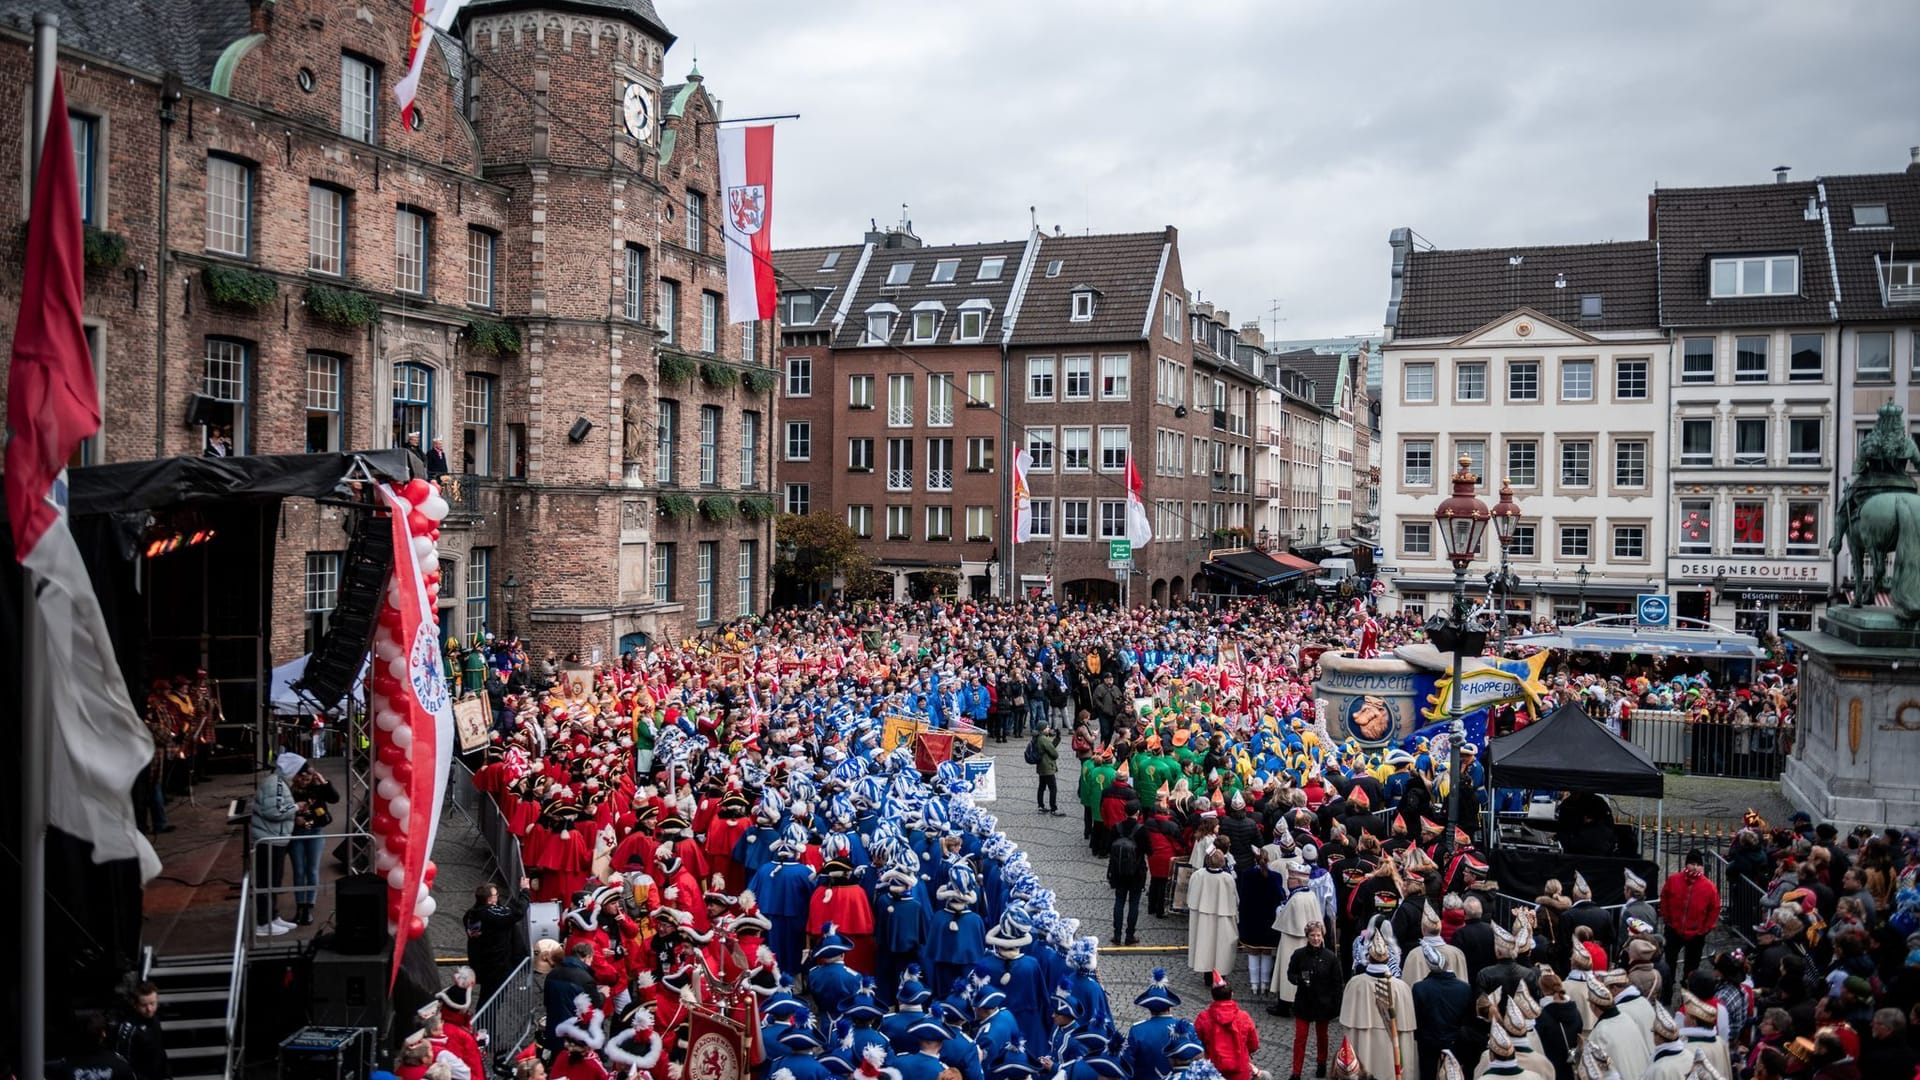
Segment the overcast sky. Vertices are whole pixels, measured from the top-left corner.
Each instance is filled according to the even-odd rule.
[[[1272,332],[1272,302],[1283,304],[1282,338],[1378,331],[1387,296],[1388,230],[1404,224],[1444,248],[1645,238],[1647,193],[1654,187],[1763,182],[1783,163],[1798,177],[1903,169],[1920,137],[1920,5],[1910,0],[1632,3],[1328,2],[864,2],[765,0],[654,0],[679,42],[667,58],[670,82],[684,75],[693,58],[729,116],[801,112],[776,135],[776,246],[857,242],[871,219],[895,223],[905,202],[917,233],[931,244],[1023,238],[1034,205],[1041,227],[1112,232],[1178,227],[1187,288]]]

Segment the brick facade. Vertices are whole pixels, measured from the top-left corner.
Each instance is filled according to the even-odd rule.
[[[682,85],[662,85],[670,34],[629,3],[569,3],[564,13],[501,0],[470,5],[459,27],[468,56],[432,45],[419,93],[420,127],[404,129],[390,89],[405,66],[406,8],[285,0],[251,9],[251,26],[201,45],[202,64],[171,79],[100,35],[98,18],[69,20],[62,65],[70,110],[94,132],[95,224],[126,238],[124,266],[89,272],[86,314],[101,349],[104,424],[93,462],[201,453],[205,429],[185,422],[195,392],[240,399],[213,407],[248,454],[395,446],[414,428],[446,442],[454,508],[441,543],[446,630],[518,631],[534,650],[610,654],[632,633],[682,635],[737,615],[743,568],[752,609],[764,610],[772,530],[756,513],[771,490],[775,397],[763,384],[769,336],[727,324],[713,102],[696,72]],[[309,557],[345,549],[341,511],[293,501],[281,516],[269,656],[279,663],[306,649],[303,596]],[[31,61],[25,34],[0,26],[0,135],[24,148]],[[372,65],[373,139],[343,135],[343,56]],[[231,268],[268,276],[278,293],[259,309],[217,301],[208,276]],[[357,326],[328,323],[313,309],[315,285],[371,299],[378,315]],[[624,133],[619,100],[628,81],[644,86],[656,122],[644,140]],[[329,251],[331,210],[309,198],[318,189],[337,201],[339,262],[312,258],[310,239]],[[510,325],[519,348],[484,350],[468,324]],[[20,281],[0,277],[0,331],[12,328]],[[244,177],[245,243],[234,243],[231,177]],[[400,241],[425,229],[425,254],[416,280]],[[670,342],[662,331],[664,279],[680,290]],[[19,171],[0,176],[0,199],[27,206]],[[640,254],[637,310],[628,304],[629,249]],[[688,230],[689,191],[707,200],[703,226]],[[663,408],[678,416],[672,441],[659,438]],[[335,405],[315,415],[315,377]],[[719,313],[705,328],[704,295]],[[673,556],[655,580],[663,544]]]

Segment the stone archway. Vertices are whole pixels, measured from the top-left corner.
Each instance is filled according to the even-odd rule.
[[[1169,586],[1169,592],[1170,602],[1176,603],[1187,598],[1188,591],[1186,579],[1181,576],[1176,576],[1171,579]]]
[[[1165,579],[1156,579],[1153,583],[1151,590],[1152,601],[1159,607],[1166,607],[1169,602],[1169,582]]]

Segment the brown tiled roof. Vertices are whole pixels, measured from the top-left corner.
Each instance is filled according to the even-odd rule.
[[[1886,305],[1876,255],[1883,265],[1890,255],[1903,260],[1920,258],[1920,172],[1823,177],[1832,222],[1834,257],[1840,278],[1840,318],[1852,321],[1894,318],[1920,319],[1920,302]],[[1862,204],[1878,204],[1886,206],[1889,225],[1881,228],[1854,227],[1853,207]]]
[[[1819,203],[1816,181],[1709,188],[1661,189],[1655,192],[1656,237],[1659,248],[1660,321],[1663,326],[1743,326],[1831,322],[1829,302],[1835,298],[1824,226],[1817,213],[1808,221],[1807,206]],[[1710,294],[1710,262],[1715,256],[1792,253],[1800,255],[1800,293],[1796,296],[1713,300]]]
[[[866,330],[866,309],[876,303],[890,303],[900,310],[894,322],[893,343],[905,345],[906,325],[915,305],[925,301],[937,301],[945,305],[945,315],[939,333],[939,344],[950,343],[961,305],[969,300],[987,300],[993,308],[985,329],[987,341],[997,341],[1026,247],[1024,240],[995,243],[875,249],[863,278],[855,285],[855,296],[833,345],[836,349],[860,346]],[[937,263],[945,259],[961,260],[951,284],[933,284],[931,280]],[[975,281],[982,259],[995,256],[1004,260],[999,278],[987,281]],[[913,265],[905,285],[886,285],[891,267],[902,262]]]
[[[831,325],[831,314],[836,309],[858,263],[864,245],[835,246],[778,250],[773,253],[777,291],[783,295],[810,288],[823,296],[814,328],[824,329]],[[838,259],[832,269],[821,269],[829,253],[838,253]],[[796,330],[805,328],[785,325],[785,310],[781,314],[783,329]]]
[[[1657,326],[1655,245],[1646,241],[1595,244],[1417,251],[1409,253],[1395,335],[1402,338],[1454,337],[1477,329],[1523,306],[1584,330],[1648,329]],[[1581,296],[1599,293],[1603,312],[1599,318],[1580,318]],[[1565,275],[1565,287],[1555,287],[1558,276]]]
[[[1170,229],[1162,232],[1043,237],[1015,328],[1013,343],[1019,345],[1140,340],[1152,304],[1163,251],[1174,235]],[[1079,285],[1089,285],[1099,290],[1093,319],[1079,323],[1071,320],[1071,292]],[[1057,276],[1047,277],[1048,266],[1056,259],[1063,264]]]

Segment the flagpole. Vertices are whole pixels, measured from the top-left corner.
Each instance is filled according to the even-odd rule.
[[[45,635],[35,594],[36,574],[21,565],[22,701],[22,840],[23,852],[21,943],[21,1077],[45,1076],[45,1024],[46,1018],[45,937],[46,841],[48,814],[49,734],[45,704]],[[32,150],[29,191],[36,187],[55,88],[59,18],[54,12],[35,12]]]

